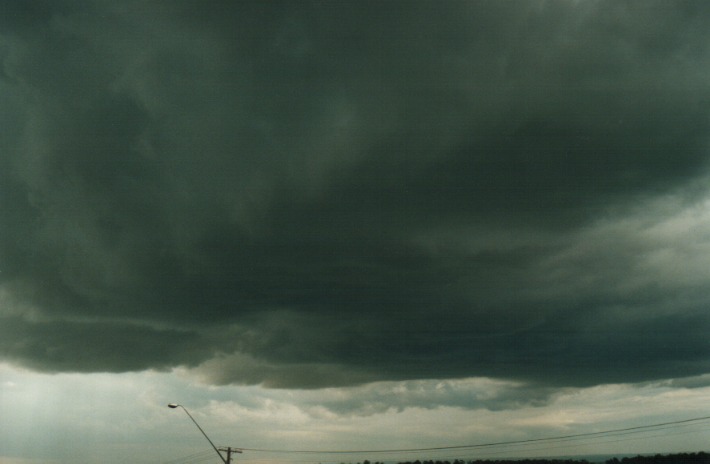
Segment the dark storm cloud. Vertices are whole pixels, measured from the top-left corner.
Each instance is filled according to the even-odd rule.
[[[126,370],[158,369],[170,367],[176,363],[189,362],[189,358],[200,359],[190,353],[188,348],[197,340],[191,334],[173,330],[156,330],[124,323],[96,322],[92,323],[70,322],[35,322],[29,323],[18,318],[3,318],[3,339],[0,345],[7,359],[37,369],[51,371],[95,372]],[[181,348],[175,350],[175,339],[181,340]],[[196,351],[205,351],[207,347],[201,347]]]
[[[707,238],[682,226],[703,227],[710,102],[707,80],[708,8],[704,2],[254,2],[49,2],[3,3],[0,95],[3,110],[1,202],[2,357],[44,370],[117,371],[200,365],[200,372],[216,383],[261,383],[276,387],[315,387],[381,380],[489,376],[561,386],[703,375],[709,367],[707,274],[679,270],[690,259],[700,271]]]

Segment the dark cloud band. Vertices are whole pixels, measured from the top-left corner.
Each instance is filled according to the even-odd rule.
[[[682,226],[703,227],[710,94],[702,57],[708,52],[704,2],[413,2],[296,3],[145,2],[116,5],[88,2],[8,4],[2,19],[0,100],[3,104],[0,167],[1,357],[42,370],[119,371],[197,365],[210,381],[308,388],[383,380],[482,376],[533,381],[559,386],[703,375],[707,369],[705,275],[677,271],[684,259],[696,263],[707,238]]]

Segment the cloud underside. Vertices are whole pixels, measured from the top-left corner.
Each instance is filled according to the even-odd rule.
[[[258,384],[282,388],[345,386],[377,381],[481,377],[527,382],[544,388],[697,376],[708,372],[710,205],[706,186],[710,105],[706,65],[708,7],[702,2],[507,2],[275,4],[216,2],[146,2],[117,6],[88,2],[9,4],[0,24],[0,164],[0,356],[14,363],[45,371],[112,372],[189,367],[209,382]]]

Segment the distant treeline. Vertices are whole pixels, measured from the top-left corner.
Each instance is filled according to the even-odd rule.
[[[648,455],[644,456],[639,455],[634,457],[613,458],[605,461],[605,464],[710,464],[710,454],[703,452],[696,453],[681,453],[664,455],[658,454],[652,456]],[[469,460],[467,461],[458,459],[453,461],[429,460],[404,461],[397,464],[591,464],[586,460],[564,459],[528,459],[486,460]],[[385,464],[380,462],[372,463],[366,460],[362,464]]]
[[[508,460],[471,460],[467,461],[463,460],[445,461],[438,460],[410,461],[399,462],[398,464],[591,464],[586,460],[560,459],[512,459]],[[369,464],[366,460],[363,464]],[[376,464],[385,464],[383,463],[373,463]]]
[[[620,460],[616,458],[611,459],[606,461],[606,464],[690,464],[710,464],[710,454],[703,452],[697,453],[682,453],[676,454],[647,456],[625,457]]]

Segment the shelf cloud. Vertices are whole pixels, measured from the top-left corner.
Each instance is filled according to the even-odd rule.
[[[488,378],[507,386],[487,406],[512,407],[518,387],[540,402],[556,388],[701,377],[710,371],[710,270],[710,193],[707,188],[710,109],[708,70],[710,4],[702,2],[483,2],[127,2],[3,2],[0,32],[0,359],[47,372],[118,372],[186,368],[209,383],[311,389],[397,380],[426,385],[438,379]]]

